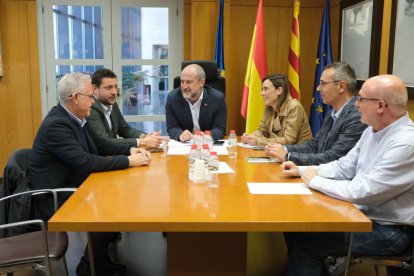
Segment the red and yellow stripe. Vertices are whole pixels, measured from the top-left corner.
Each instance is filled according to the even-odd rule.
[[[290,93],[293,98],[300,99],[299,79],[300,73],[300,40],[299,21],[298,19],[300,7],[300,2],[297,0],[294,3],[294,10],[292,22],[292,30],[290,46],[289,51],[289,61],[288,76],[290,88]]]
[[[259,128],[260,121],[263,115],[264,105],[263,99],[261,93],[262,80],[267,74],[267,58],[266,54],[265,41],[263,17],[263,11],[262,0],[260,0],[259,3],[257,15],[249,55],[244,85],[241,110],[241,114],[246,120],[246,133],[250,133]]]

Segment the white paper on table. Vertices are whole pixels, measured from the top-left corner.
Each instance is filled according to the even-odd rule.
[[[180,146],[182,147],[169,147],[167,153],[167,155],[188,155],[191,149],[191,147],[184,147]]]
[[[229,144],[228,140],[225,140],[223,139],[224,142],[222,146],[224,147],[228,147],[228,142]]]
[[[219,169],[218,173],[234,173],[234,170],[225,162],[220,161],[219,164]]]
[[[264,150],[264,146],[255,146],[244,143],[237,143],[238,146],[251,149],[258,150]]]
[[[216,151],[217,153],[217,155],[228,155],[228,152],[227,147],[223,146],[213,146],[212,151]]]
[[[303,183],[259,183],[249,182],[247,183],[249,190],[250,194],[312,194],[312,193],[308,187]]]
[[[192,143],[193,144],[192,140],[185,142],[181,142],[171,139],[170,139],[168,143],[168,146],[171,147],[191,147]]]
[[[177,146],[179,147],[169,147],[168,150],[167,155],[188,155],[191,149],[190,145],[186,147],[182,146]],[[213,148],[212,150],[217,152],[217,155],[228,155],[228,149],[222,146],[213,146]]]

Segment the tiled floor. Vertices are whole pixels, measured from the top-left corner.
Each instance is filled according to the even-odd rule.
[[[158,232],[149,232],[147,233],[122,233],[122,238],[117,245],[116,254],[118,260],[127,266],[127,272],[126,276],[161,276],[166,275],[166,239]],[[76,276],[75,270],[80,258],[83,254],[86,243],[86,233],[69,233],[69,247],[66,254],[66,258],[69,276]],[[16,276],[39,276],[44,274],[38,271],[31,271],[29,272],[21,272],[13,274]],[[53,275],[64,275],[63,268],[58,264],[53,264]]]

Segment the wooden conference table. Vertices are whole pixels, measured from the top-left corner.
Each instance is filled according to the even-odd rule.
[[[109,172],[95,173],[89,177],[49,221],[49,231],[97,232],[102,231],[140,232],[155,231],[167,232],[167,267],[169,275],[246,275],[247,232],[334,231],[364,232],[371,231],[371,221],[351,204],[334,199],[315,191],[310,195],[251,195],[249,191],[246,182],[302,182],[298,179],[287,179],[281,175],[279,163],[247,163],[247,156],[262,156],[264,152],[238,147],[238,158],[233,160],[225,156],[219,156],[220,161],[226,161],[236,173],[219,175],[220,188],[210,188],[205,184],[191,183],[188,179],[187,156],[165,156],[161,153],[152,153],[153,159],[150,166]]]

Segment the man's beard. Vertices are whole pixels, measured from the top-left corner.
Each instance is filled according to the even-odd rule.
[[[100,102],[105,105],[112,105],[116,102],[116,98],[115,96],[114,102],[112,102],[108,99],[98,99],[99,101]]]
[[[190,100],[190,99],[194,99],[197,96],[197,92],[192,92],[194,91],[188,92],[186,92],[182,91],[182,94],[184,98]]]

